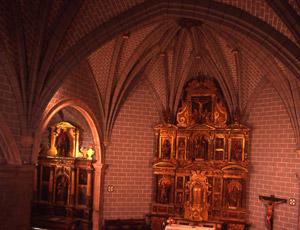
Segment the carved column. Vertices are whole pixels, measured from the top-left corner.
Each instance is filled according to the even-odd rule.
[[[155,148],[154,146],[155,153],[155,157],[159,158],[159,133],[157,132],[155,132]]]
[[[87,177],[87,206],[90,207],[91,207],[91,203],[92,187],[92,171],[90,170],[88,170]]]
[[[49,184],[49,198],[48,198],[50,201],[54,201],[54,192],[55,186],[53,185],[54,179],[53,180],[54,176],[54,172],[55,168],[53,167],[50,168]],[[42,171],[42,168],[41,169]]]
[[[94,175],[94,186],[93,191],[94,189],[93,198],[93,225],[93,229],[99,229],[102,224],[103,218],[103,204],[102,206],[100,205],[104,203],[104,189],[105,189],[103,185],[104,183],[104,179],[106,170],[109,166],[104,164],[98,163],[94,163],[93,166],[95,174]]]
[[[75,142],[74,149],[75,147],[74,154],[75,152],[74,157],[79,157],[79,133],[78,129],[74,129],[75,138],[74,139],[74,144]]]
[[[72,205],[74,205],[75,201],[75,176],[76,174],[74,168],[71,168],[71,181],[70,185],[71,187],[70,200],[69,204]]]

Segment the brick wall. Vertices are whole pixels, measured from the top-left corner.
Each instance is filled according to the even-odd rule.
[[[50,101],[48,105],[46,110],[48,110],[55,104],[62,99],[77,98],[81,100],[87,104],[93,112],[96,117],[100,119],[99,110],[100,112],[97,93],[95,83],[93,80],[87,65],[83,63],[77,67],[63,83],[62,85]]]
[[[19,166],[21,167],[9,166],[1,166],[0,169],[0,230],[10,230],[29,229],[30,225],[30,208],[33,184],[33,166]]]
[[[249,220],[252,224],[252,229],[262,230],[266,229],[264,224],[265,208],[261,201],[258,200],[259,195],[269,195],[273,194],[278,197],[287,198],[293,197],[297,199],[297,206],[290,206],[286,204],[277,205],[275,209],[274,230],[293,230],[297,229],[297,218],[299,198],[299,186],[295,174],[300,167],[300,159],[295,152],[295,139],[288,115],[282,102],[275,89],[268,85],[259,95],[251,111],[249,122],[252,128],[252,139],[250,155],[251,166],[250,171],[250,181],[248,195],[248,206],[250,211]]]
[[[104,188],[104,219],[114,219],[139,218],[143,218],[145,214],[149,213],[152,193],[152,169],[151,162],[153,158],[154,134],[152,127],[159,122],[158,114],[155,108],[154,102],[145,84],[141,83],[131,95],[121,109],[113,129],[111,142],[106,154],[106,162],[109,166],[106,172]],[[114,192],[107,192],[107,185],[114,185]]]

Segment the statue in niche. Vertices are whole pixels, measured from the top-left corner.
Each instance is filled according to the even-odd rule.
[[[242,186],[240,182],[235,180],[233,180],[229,182],[227,186],[227,193],[226,200],[229,208],[237,208],[241,207],[241,200],[242,190]]]
[[[70,141],[67,132],[62,129],[61,128],[56,139],[56,147],[58,154],[58,155],[63,156],[69,156],[70,146]]]
[[[231,161],[242,161],[242,150],[243,152],[242,143],[242,139],[232,139],[231,142]]]
[[[165,139],[163,142],[162,149],[162,158],[165,159],[170,159],[171,155],[171,144],[169,139]]]
[[[62,175],[63,176],[59,176],[56,181],[56,189],[55,198],[56,202],[63,202],[65,204],[67,203],[68,191],[68,178],[67,180],[66,176]]]
[[[158,200],[161,203],[165,204],[169,203],[169,196],[171,187],[171,183],[170,178],[163,176],[158,182],[159,195]]]
[[[207,159],[208,155],[208,142],[205,138],[204,136],[199,136],[194,139],[194,158],[197,159]]]

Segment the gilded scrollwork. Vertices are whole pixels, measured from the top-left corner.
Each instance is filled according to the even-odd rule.
[[[177,121],[176,125],[164,123],[155,127],[156,147],[153,168],[156,179],[156,198],[152,209],[154,214],[176,216],[187,221],[200,222],[214,220],[230,221],[234,220],[241,222],[246,221],[246,210],[243,202],[245,194],[244,188],[248,175],[248,163],[247,159],[249,138],[249,129],[245,126],[236,122],[229,124],[229,118],[226,107],[214,81],[206,79],[191,80],[187,85],[184,91],[184,96],[177,114]]]
[[[189,109],[189,108],[187,104],[185,103],[183,103],[181,107],[180,107],[178,111],[177,116],[178,127],[188,127],[190,124],[189,116],[190,118]]]
[[[208,183],[207,178],[204,171],[200,172],[201,171],[192,171],[190,181],[187,185],[188,190],[189,188],[189,199],[186,201],[185,206],[185,211],[184,215],[186,219],[193,220],[201,221],[209,219],[208,218],[208,203],[207,198],[208,200]]]

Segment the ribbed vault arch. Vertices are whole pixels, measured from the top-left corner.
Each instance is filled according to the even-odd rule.
[[[1,143],[4,143],[4,146],[0,146],[0,147],[3,151],[2,150],[3,153],[7,164],[14,165],[22,165],[20,153],[17,145],[9,127],[5,124],[5,120],[2,115],[1,113],[0,116],[0,133]]]
[[[175,0],[171,2],[167,1],[150,1],[137,6],[113,19],[103,26],[101,26],[82,39],[68,51],[57,63],[52,66],[49,76],[48,86],[52,86],[48,90],[44,91],[43,96],[49,96],[54,93],[59,86],[67,71],[73,66],[86,57],[100,46],[119,34],[138,29],[146,25],[159,21],[182,17],[189,18],[196,20],[201,20],[221,24],[226,27],[233,28],[248,36],[259,43],[276,56],[295,73],[299,73],[299,48],[292,42],[280,33],[276,31],[269,25],[251,15],[233,7],[219,3],[210,1],[199,1],[196,5],[194,1],[183,1]]]

